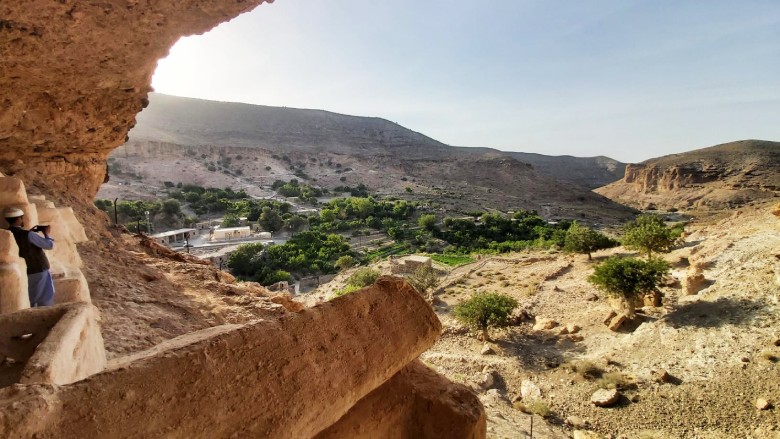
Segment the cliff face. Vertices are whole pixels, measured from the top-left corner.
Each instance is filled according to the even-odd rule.
[[[649,160],[641,164],[628,164],[622,180],[603,187],[595,191],[616,201],[637,207],[682,208],[727,208],[741,205],[751,201],[775,197],[780,191],[780,143],[749,140],[730,143],[684,153]]]
[[[0,117],[0,172],[23,178],[31,189],[56,196],[63,193],[65,188],[80,188],[75,196],[91,200],[105,176],[105,159],[110,151],[124,142],[138,112],[147,104],[151,78],[157,62],[181,36],[202,33],[268,0],[225,1],[213,0],[153,1],[123,0],[88,2],[33,0],[22,2],[4,2],[0,7]]]

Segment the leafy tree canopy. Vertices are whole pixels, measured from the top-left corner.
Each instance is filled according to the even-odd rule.
[[[462,323],[474,329],[481,330],[482,334],[484,340],[489,340],[489,328],[507,326],[509,322],[509,317],[514,309],[518,306],[518,301],[507,295],[496,293],[484,292],[486,293],[477,293],[468,300],[456,305],[453,310],[454,316]]]

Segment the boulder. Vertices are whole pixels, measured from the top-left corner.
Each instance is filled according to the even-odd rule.
[[[578,333],[581,329],[578,325],[569,323],[571,324],[569,324],[566,325],[566,329],[569,335],[570,334],[574,334]]]
[[[617,312],[613,310],[610,310],[603,320],[603,324],[607,326],[609,326],[613,318],[617,316]]]
[[[566,418],[565,422],[569,425],[576,429],[578,429],[583,428],[588,426],[588,422],[577,416],[570,416]]]
[[[621,313],[612,318],[608,326],[608,328],[612,331],[618,331],[626,320],[628,319],[628,317],[625,313]]]
[[[620,393],[615,389],[600,389],[593,393],[591,397],[591,401],[595,406],[600,407],[610,407],[614,405],[618,401],[620,397]]]
[[[706,279],[703,273],[703,268],[702,264],[695,264],[688,268],[683,285],[683,293],[689,295],[695,295],[707,285]]]
[[[489,344],[485,343],[482,349],[481,350],[481,354],[484,355],[490,355],[495,354],[495,352]]]
[[[523,380],[521,383],[521,396],[523,401],[529,401],[541,399],[542,395],[541,389],[533,382],[529,380]]]
[[[540,317],[537,317],[535,325],[533,326],[533,330],[536,331],[547,330],[552,329],[558,326],[558,322],[557,322],[552,319]]]
[[[662,369],[655,371],[653,375],[656,382],[661,383],[670,383],[675,379],[665,370]]]
[[[584,337],[580,334],[572,334],[568,335],[567,339],[572,342],[579,342],[584,341]]]
[[[766,410],[771,409],[772,405],[770,401],[764,398],[759,398],[756,400],[755,407],[759,410]]]
[[[485,390],[489,389],[494,386],[495,382],[495,378],[493,372],[485,372],[480,378],[477,383],[477,384],[481,389]]]

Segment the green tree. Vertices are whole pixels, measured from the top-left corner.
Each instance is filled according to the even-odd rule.
[[[344,270],[353,267],[356,263],[355,258],[349,255],[345,255],[338,258],[335,263],[334,266],[340,270]]]
[[[498,327],[507,326],[509,322],[509,317],[514,309],[518,306],[518,302],[512,297],[503,294],[486,292],[484,293],[477,293],[470,299],[455,306],[453,310],[454,316],[462,323],[474,329],[482,331],[482,339],[486,341],[490,340],[489,329],[493,327]]]
[[[435,270],[430,266],[426,265],[422,265],[415,270],[411,275],[407,277],[407,281],[424,297],[426,297],[428,292],[439,284],[439,277]]]
[[[263,280],[264,285],[271,285],[280,282],[289,282],[293,279],[289,272],[282,270],[273,270],[266,275],[264,281]]]
[[[273,233],[274,232],[279,231],[283,227],[284,223],[282,218],[277,211],[268,206],[262,208],[262,212],[258,220],[258,224],[265,230]]]
[[[111,200],[103,199],[96,199],[94,202],[95,206],[99,209],[107,213],[111,213],[113,208],[113,203]]]
[[[435,228],[436,220],[436,216],[433,214],[424,214],[420,216],[418,221],[418,225],[426,230],[431,231]]]
[[[657,258],[651,258],[647,261],[635,258],[622,258],[613,256],[596,266],[592,275],[588,277],[588,281],[623,303],[630,318],[634,316],[635,304],[644,294],[653,291],[662,281],[664,276],[668,274],[670,267],[667,262]]]
[[[346,282],[348,286],[349,285],[356,286],[362,288],[373,284],[377,280],[380,275],[380,271],[366,267],[359,269],[348,278]]]
[[[228,266],[235,275],[250,278],[254,276],[261,269],[262,265],[259,256],[264,248],[263,244],[258,243],[242,244],[233,252],[229,256],[227,263]]]
[[[624,227],[624,235],[622,241],[623,245],[627,248],[645,253],[650,260],[653,252],[660,253],[665,253],[671,251],[680,239],[683,231],[682,225],[673,228],[667,227],[661,217],[656,215],[640,215],[637,219],[628,223]]]
[[[291,231],[299,231],[305,226],[307,222],[306,218],[299,215],[293,215],[288,218],[284,220],[284,228]]]
[[[181,207],[179,201],[175,199],[168,199],[162,202],[162,212],[166,215],[173,217],[181,215]]]
[[[223,218],[221,225],[222,228],[238,227],[240,224],[240,220],[238,216],[234,214],[226,214]]]
[[[592,258],[591,253],[597,250],[614,247],[616,243],[608,237],[587,227],[579,225],[576,221],[571,224],[565,235],[564,248],[565,251],[579,253],[588,255],[590,261]]]

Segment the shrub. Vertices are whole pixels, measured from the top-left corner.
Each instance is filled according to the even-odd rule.
[[[181,207],[179,201],[175,199],[168,199],[162,202],[162,209],[163,213],[169,216],[177,216],[181,214]]]
[[[377,280],[380,275],[380,271],[366,267],[359,269],[354,273],[347,279],[347,285],[358,286],[356,287],[360,288],[371,285]]]
[[[606,389],[616,389],[623,390],[629,387],[630,383],[622,373],[618,372],[610,372],[603,375],[596,383],[599,388]]]
[[[436,216],[433,214],[424,214],[420,216],[418,221],[418,225],[423,228],[429,231],[433,230],[435,226],[436,222]]]
[[[425,296],[428,291],[436,287],[439,283],[439,277],[435,270],[432,267],[424,265],[415,270],[411,275],[407,277],[407,281],[422,295]]]
[[[598,367],[595,363],[585,360],[580,360],[568,363],[567,364],[568,368],[573,372],[579,375],[584,378],[589,379],[593,379],[601,377],[603,373],[602,369]]]
[[[355,292],[363,288],[363,287],[356,285],[346,285],[345,287],[340,290],[336,291],[333,296],[334,297],[338,297]]]
[[[355,258],[349,255],[345,255],[338,258],[334,264],[337,269],[343,270],[352,267],[356,264]]]
[[[537,415],[543,417],[549,416],[551,412],[548,404],[543,401],[539,400],[533,400],[527,403],[516,402],[514,406],[517,409],[527,414]]]
[[[634,316],[634,302],[645,293],[649,292],[657,288],[669,271],[670,267],[668,263],[659,259],[650,259],[645,261],[635,258],[621,258],[613,256],[595,267],[592,275],[588,277],[588,281],[609,294],[621,300],[626,306],[629,316]]]
[[[495,293],[477,293],[470,299],[455,306],[453,312],[455,317],[464,324],[474,329],[481,330],[483,339],[489,341],[489,328],[507,326],[509,322],[508,318],[513,310],[518,306],[518,302],[513,298],[507,295]]]
[[[665,253],[671,251],[674,247],[680,241],[683,230],[682,225],[671,228],[666,226],[662,217],[655,215],[641,215],[634,221],[627,223],[624,227],[623,245],[627,248],[639,251],[647,254],[648,258],[652,257],[653,252],[657,253],[661,252]]]
[[[286,271],[282,270],[274,270],[267,274],[265,278],[263,283],[266,285],[271,285],[280,282],[284,281],[288,282],[291,281],[292,277],[290,273]]]
[[[587,227],[579,225],[576,221],[571,224],[565,235],[564,248],[565,251],[579,253],[588,255],[590,261],[592,258],[591,253],[594,251],[614,247],[617,243],[608,237]]]

